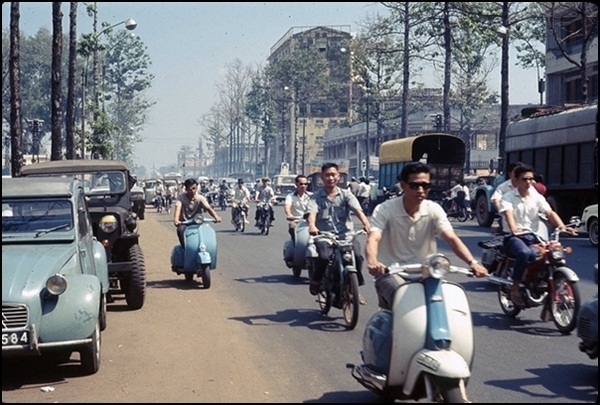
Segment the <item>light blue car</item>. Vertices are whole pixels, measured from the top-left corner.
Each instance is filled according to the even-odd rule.
[[[94,237],[86,199],[82,185],[73,178],[27,178],[2,178],[2,358],[48,355],[52,355],[60,361],[69,361],[72,352],[79,352],[82,373],[88,375],[99,371],[101,355],[101,331],[106,328],[106,295],[109,289],[107,258],[104,247]]]

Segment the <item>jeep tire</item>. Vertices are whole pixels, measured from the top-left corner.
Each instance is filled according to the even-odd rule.
[[[132,264],[130,273],[124,284],[124,290],[127,304],[130,310],[142,309],[145,300],[146,278],[145,260],[143,253],[139,244],[134,244],[129,249],[129,258]]]

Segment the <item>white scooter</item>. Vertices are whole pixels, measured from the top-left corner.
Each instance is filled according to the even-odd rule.
[[[457,283],[443,279],[447,273],[456,272],[472,275],[468,269],[451,266],[448,258],[441,254],[429,255],[425,264],[391,265],[388,273],[398,273],[406,282],[399,287],[395,295],[392,310],[381,309],[370,318],[363,336],[362,365],[348,365],[352,370],[352,376],[365,387],[387,400],[417,400],[425,399],[429,402],[468,403],[466,389],[474,356],[473,328],[470,308],[464,288]]]

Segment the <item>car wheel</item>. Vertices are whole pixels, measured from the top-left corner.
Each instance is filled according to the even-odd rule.
[[[81,368],[83,375],[91,375],[97,373],[100,367],[101,353],[101,343],[100,320],[97,319],[95,327],[91,337],[91,342],[87,344],[80,350]]]
[[[145,300],[146,278],[145,259],[141,247],[137,244],[134,245],[129,248],[129,258],[132,264],[131,272],[128,279],[125,294],[128,307],[133,310],[142,309]]]
[[[100,330],[103,331],[106,329],[107,325],[107,308],[106,295],[102,293],[100,304],[99,318],[100,320]]]
[[[488,209],[488,203],[487,198],[485,194],[482,194],[477,197],[475,207],[475,215],[479,226],[484,227],[490,227],[493,222],[494,216]]]
[[[589,240],[592,245],[597,247],[598,245],[598,218],[591,218],[588,224],[588,236]]]

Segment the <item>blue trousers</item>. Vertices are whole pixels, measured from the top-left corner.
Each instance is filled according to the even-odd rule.
[[[527,263],[535,260],[535,255],[533,250],[529,246],[537,242],[536,237],[532,234],[525,234],[519,236],[509,235],[505,237],[504,244],[508,256],[514,259],[513,275],[513,279],[516,283],[521,281],[526,269]]]

